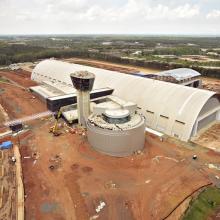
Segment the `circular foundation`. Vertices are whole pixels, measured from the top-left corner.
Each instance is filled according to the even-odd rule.
[[[128,156],[132,154],[136,151],[144,149],[145,139],[145,121],[143,117],[137,114],[134,123],[132,123],[132,117],[128,125],[129,126],[122,126],[125,128],[121,128],[120,125],[112,125],[112,129],[108,127],[103,127],[101,123],[92,121],[88,120],[87,125],[87,132],[88,140],[92,147],[96,150],[100,152],[111,156],[122,157]]]

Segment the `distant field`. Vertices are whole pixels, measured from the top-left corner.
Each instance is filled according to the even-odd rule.
[[[220,37],[200,37],[166,36],[145,36],[123,35],[58,35],[48,35],[46,36],[10,36],[0,37],[0,65],[8,65],[12,63],[25,62],[31,61],[32,62],[42,59],[54,57],[59,59],[75,57],[76,58],[91,59],[116,63],[139,67],[140,71],[146,71],[154,69],[159,70],[179,68],[181,67],[192,68],[202,73],[202,75],[210,77],[220,78],[220,52],[219,48],[220,42]]]
[[[133,69],[134,73],[136,71],[140,71],[147,74],[150,73],[156,73],[162,71],[158,68],[159,69],[154,68],[140,67],[134,65],[118,64],[111,62],[97,60],[91,59],[87,59],[71,58],[67,58],[69,59],[64,59],[64,61],[86,65],[92,66],[95,67],[107,69],[111,69],[117,71],[125,72],[125,74],[127,69],[128,73],[130,69],[131,73]]]

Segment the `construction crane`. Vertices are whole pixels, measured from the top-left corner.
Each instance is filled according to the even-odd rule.
[[[58,128],[58,123],[60,118],[62,114],[62,107],[61,107],[58,112],[58,113],[54,115],[54,116],[56,120],[55,124],[53,125],[55,126],[50,127],[49,133],[50,132],[51,134],[52,132],[54,136],[58,136],[62,134],[61,133]]]

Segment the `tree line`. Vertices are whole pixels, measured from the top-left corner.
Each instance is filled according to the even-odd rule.
[[[163,70],[179,68],[191,68],[200,72],[204,76],[218,78],[220,78],[220,69],[216,68],[207,68],[196,65],[198,64],[193,65],[192,63],[178,63],[165,61],[151,60],[145,60],[126,58],[119,56],[97,52],[90,52],[86,49],[81,49],[79,48],[75,49],[69,48],[71,49],[56,49],[39,47],[19,45],[13,45],[5,47],[0,45],[0,65],[9,65],[13,63],[26,62],[34,62],[41,59],[45,59],[53,57],[58,59],[75,57],[80,58],[86,58],[95,59],[103,61],[107,61],[122,64],[126,64],[143,67],[159,69]]]

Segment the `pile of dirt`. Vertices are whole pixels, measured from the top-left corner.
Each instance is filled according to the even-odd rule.
[[[194,142],[208,148],[220,151],[220,123],[218,123],[211,126],[211,127],[204,132],[202,133],[194,140],[192,141]]]
[[[205,89],[219,93],[220,93],[220,81],[219,79],[209,78],[202,77],[202,82],[204,90]]]

